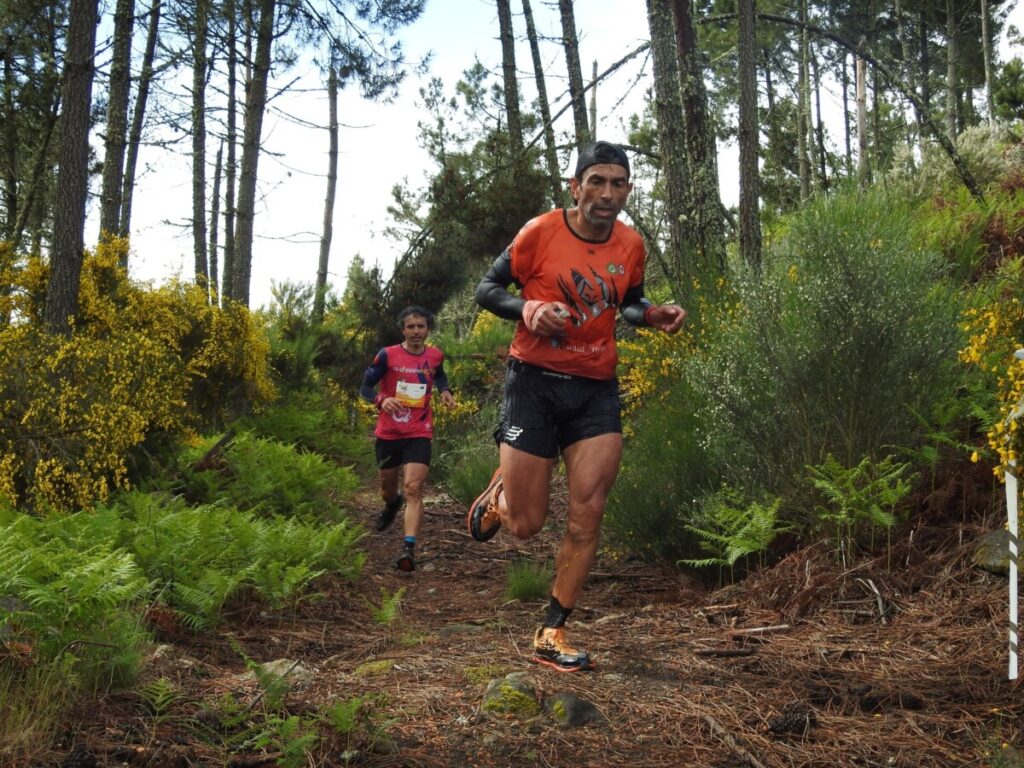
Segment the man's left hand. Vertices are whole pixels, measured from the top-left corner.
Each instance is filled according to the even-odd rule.
[[[667,304],[655,306],[648,310],[646,319],[649,325],[653,328],[668,333],[674,333],[678,331],[682,325],[686,317],[687,313],[683,308],[676,305]]]

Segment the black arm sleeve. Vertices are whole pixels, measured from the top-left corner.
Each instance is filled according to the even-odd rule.
[[[654,305],[650,301],[643,296],[644,290],[643,282],[628,289],[624,295],[620,310],[623,318],[632,325],[637,326],[646,326],[645,315],[647,309]]]
[[[495,261],[492,266],[477,286],[475,293],[475,299],[480,306],[505,319],[514,320],[521,319],[525,300],[518,296],[511,294],[508,290],[508,286],[514,283],[518,284],[512,274],[510,256],[507,248]]]
[[[435,370],[433,381],[433,387],[437,389],[438,392],[451,391],[447,375],[443,367],[443,360]]]

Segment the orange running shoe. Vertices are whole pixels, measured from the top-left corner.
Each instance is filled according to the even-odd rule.
[[[566,640],[564,627],[542,627],[537,630],[534,640],[534,661],[552,668],[561,672],[574,672],[594,669],[594,665],[587,651],[579,651],[569,646]]]
[[[476,540],[482,542],[488,541],[497,533],[501,526],[498,504],[498,498],[503,488],[501,471],[500,466],[494,473],[488,486],[476,499],[470,507],[467,517],[467,525],[472,537]]]

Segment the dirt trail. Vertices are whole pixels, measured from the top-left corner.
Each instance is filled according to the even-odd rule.
[[[293,616],[271,616],[252,609],[234,614],[214,634],[165,636],[168,645],[146,674],[173,680],[180,693],[170,710],[157,719],[135,695],[112,695],[86,713],[66,741],[86,744],[99,765],[274,765],[258,750],[230,754],[199,739],[195,723],[209,717],[207,703],[228,692],[253,697],[258,688],[238,678],[246,670],[229,636],[255,661],[297,660],[312,673],[310,681],[287,696],[288,713],[302,715],[363,694],[383,694],[375,711],[382,738],[375,753],[340,738],[322,739],[309,764],[328,766],[695,766],[723,768],[742,766],[1017,766],[1022,706],[1006,678],[1005,619],[1006,581],[969,568],[958,530],[948,527],[914,539],[933,542],[927,551],[896,544],[889,556],[842,573],[819,548],[805,549],[734,587],[711,593],[674,571],[601,554],[569,626],[571,641],[593,652],[600,668],[591,673],[561,674],[529,663],[530,640],[544,603],[524,604],[504,598],[506,568],[515,557],[552,558],[565,518],[556,497],[551,526],[527,543],[503,533],[487,544],[474,543],[464,531],[464,511],[442,494],[429,499],[419,546],[419,570],[408,576],[392,567],[401,541],[400,518],[389,532],[368,536],[365,576],[355,587],[323,579],[324,600],[305,602]],[[540,697],[566,691],[596,704],[606,721],[565,730],[544,715],[527,719],[483,713],[479,705],[488,678],[528,671]],[[370,606],[405,588],[399,619],[388,628],[372,620]],[[358,501],[362,517],[371,525],[378,502],[368,492]]]

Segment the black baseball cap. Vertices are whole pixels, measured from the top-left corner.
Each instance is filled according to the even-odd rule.
[[[628,176],[630,172],[629,160],[623,149],[618,145],[604,141],[598,141],[584,146],[579,152],[575,173],[575,178],[580,179],[586,168],[596,164],[616,164],[624,167]]]

